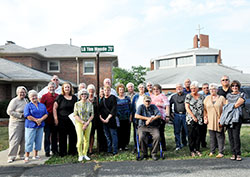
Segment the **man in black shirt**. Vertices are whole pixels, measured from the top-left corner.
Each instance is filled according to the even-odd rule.
[[[218,88],[218,90],[217,94],[225,97],[225,99],[227,94],[232,92],[231,88],[230,87],[230,81],[228,76],[224,75],[221,79],[221,84],[222,86]]]
[[[187,130],[186,119],[186,118],[185,99],[186,95],[183,91],[183,87],[182,84],[177,84],[176,87],[176,91],[177,93],[172,96],[170,100],[170,111],[174,118],[174,130],[176,146],[176,151],[180,150],[182,147],[187,145],[187,138],[186,138],[188,134]],[[180,133],[182,132],[182,144],[181,141],[181,137]],[[172,106],[174,106],[173,108],[172,110]]]

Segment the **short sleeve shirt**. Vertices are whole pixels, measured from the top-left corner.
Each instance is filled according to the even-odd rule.
[[[157,107],[156,106],[152,104],[147,108],[145,108],[147,107],[143,104],[139,106],[136,112],[136,114],[147,117],[151,118],[149,117],[160,115],[161,117],[161,114]],[[159,126],[159,119],[155,120],[148,125],[150,126]],[[145,122],[147,121],[143,120],[139,120],[139,126],[145,126]]]
[[[74,116],[77,116],[82,120],[86,122],[93,114],[93,104],[91,102],[87,101],[85,102],[79,101],[75,103],[74,108]]]
[[[203,115],[204,107],[203,102],[205,98],[203,95],[199,95],[198,99],[196,100],[191,94],[187,94],[185,99],[185,103],[189,104],[190,109],[195,116],[198,120],[198,124],[201,125],[203,124]],[[186,121],[189,126],[193,120],[192,116],[186,112]]]
[[[165,119],[166,115],[166,107],[169,106],[169,102],[167,97],[163,94],[158,94],[160,95],[155,96],[157,95],[151,95],[152,102],[151,103],[155,105],[156,105],[159,110],[161,114],[161,118],[164,119]]]

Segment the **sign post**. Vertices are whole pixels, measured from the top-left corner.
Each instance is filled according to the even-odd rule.
[[[114,52],[114,47],[113,45],[109,45],[107,46],[81,46],[80,51],[81,49],[81,53],[96,53],[96,68],[97,74],[96,78],[97,82],[97,90],[96,88],[97,94],[97,105],[99,109],[99,92],[100,88],[99,83],[99,67],[100,53],[105,52]],[[98,112],[98,118],[99,116],[99,110]]]

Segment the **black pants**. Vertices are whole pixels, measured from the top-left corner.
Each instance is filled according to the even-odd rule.
[[[53,154],[54,154],[58,153],[58,148],[57,144],[58,136],[57,136],[58,134],[57,127],[52,124],[45,124],[44,131],[45,135],[44,136],[44,148],[46,153],[50,153],[50,150],[52,150]]]
[[[59,131],[59,154],[60,156],[71,155],[76,155],[77,153],[76,145],[77,141],[77,137],[75,127],[72,122],[69,118],[65,118],[61,119],[59,117],[59,123],[58,127]],[[69,149],[67,152],[67,139],[69,139]]]
[[[207,124],[203,124],[202,126],[201,124],[200,133],[200,141],[201,147],[206,147],[207,143],[206,142],[207,126]]]
[[[200,151],[200,133],[201,125],[197,124],[199,123],[195,123],[191,125],[187,125],[188,129],[188,136],[189,146],[190,152]]]
[[[233,123],[233,127],[232,128],[228,127],[228,133],[229,141],[231,149],[233,155],[238,156],[236,155],[241,155],[241,147],[240,134],[241,124],[243,123],[239,122],[241,123]]]
[[[210,138],[210,152],[214,154],[216,149],[217,144],[218,145],[219,153],[223,154],[224,150],[225,139],[223,138],[225,137],[224,134],[224,130],[221,131],[223,132],[212,131],[214,130],[209,130]]]
[[[166,151],[166,147],[165,134],[165,126],[166,122],[165,121],[161,119],[161,123],[159,128],[160,136],[160,141],[162,146],[162,150],[165,151]]]
[[[122,148],[123,149],[127,146],[128,146],[130,139],[130,121],[128,120],[120,120],[120,127],[118,127],[118,148]]]
[[[151,127],[143,126],[138,128],[139,140],[139,144],[141,148],[143,154],[146,156],[148,155],[147,148],[148,150],[148,135],[149,133],[152,137],[153,142],[152,143],[152,150],[151,154],[154,155],[156,155],[158,151],[159,147],[160,137],[160,135],[158,127]]]

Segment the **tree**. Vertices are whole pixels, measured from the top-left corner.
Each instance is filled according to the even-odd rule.
[[[147,68],[142,66],[137,66],[139,67],[133,66],[131,67],[133,68],[126,70],[128,69],[124,69],[117,67],[113,68],[113,77],[114,81],[113,82],[113,86],[115,86],[120,83],[124,84],[126,86],[127,83],[132,82],[135,86],[135,90],[137,90],[137,86],[141,83],[144,83],[145,81],[145,77],[147,70]]]

